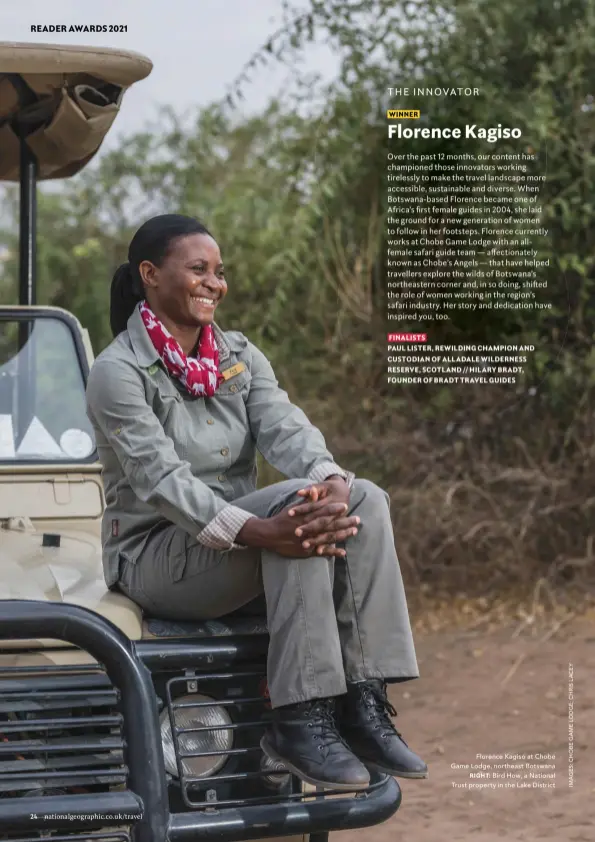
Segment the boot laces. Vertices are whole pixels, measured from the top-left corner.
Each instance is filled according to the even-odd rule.
[[[407,745],[392,721],[391,717],[397,717],[397,712],[387,696],[386,685],[380,687],[372,686],[365,687],[364,694],[367,703],[373,711],[371,717],[376,719],[378,727],[383,729],[381,733],[382,738],[387,738],[396,735]]]
[[[334,704],[332,699],[323,699],[321,700],[315,700],[309,707],[306,713],[306,717],[310,720],[308,727],[316,728],[316,732],[313,736],[314,741],[318,742],[319,752],[334,745],[342,745],[346,748],[349,747],[338,731],[334,716]]]

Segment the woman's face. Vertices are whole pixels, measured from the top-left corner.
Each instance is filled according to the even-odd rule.
[[[157,267],[149,261],[143,261],[138,267],[145,286],[148,303],[158,317],[165,316],[175,324],[186,327],[197,327],[212,323],[216,308],[227,292],[227,287],[219,247],[211,236],[204,234],[192,234],[174,239],[161,266]]]

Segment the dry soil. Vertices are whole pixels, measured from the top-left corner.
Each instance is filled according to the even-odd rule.
[[[486,633],[480,630],[432,633],[416,638],[421,677],[417,680],[392,687],[391,698],[398,711],[397,726],[411,747],[427,761],[430,772],[428,780],[400,782],[403,794],[400,810],[386,823],[359,831],[332,833],[331,842],[494,842],[506,839],[515,842],[593,842],[595,838],[595,760],[592,736],[595,732],[595,620],[584,616],[561,625],[553,635],[554,625],[529,630],[512,627]],[[454,769],[451,764],[480,764],[477,754],[505,754],[554,755],[556,759],[526,762],[555,764],[555,788],[472,788],[452,784],[496,782],[494,778],[470,779],[470,770]],[[574,740],[574,785],[569,787],[569,664],[573,670]],[[482,761],[488,765],[506,761]],[[530,780],[522,777],[511,782]]]

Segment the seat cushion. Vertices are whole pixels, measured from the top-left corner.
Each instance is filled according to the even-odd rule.
[[[197,621],[172,621],[144,615],[144,632],[143,637],[174,638],[186,637],[197,638],[207,638],[237,635],[258,635],[267,634],[266,618],[232,615],[228,615],[215,620]]]
[[[169,620],[153,616],[144,610],[143,637],[151,636],[160,638],[173,637],[191,637],[195,638],[218,637],[236,635],[259,635],[268,634],[266,616],[266,601],[263,593],[243,606],[228,614],[219,618],[211,620],[183,621]]]

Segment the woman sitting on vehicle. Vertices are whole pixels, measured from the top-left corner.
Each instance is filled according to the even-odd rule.
[[[267,673],[273,720],[261,744],[264,752],[313,785],[350,789],[368,786],[370,767],[401,777],[427,777],[427,765],[406,746],[389,717],[396,713],[387,698],[386,683],[417,678],[418,669],[400,570],[395,550],[387,493],[370,481],[356,478],[336,465],[321,433],[278,385],[268,359],[241,332],[220,330],[213,314],[228,291],[218,245],[202,223],[182,215],[162,215],[149,220],[135,234],[129,246],[129,261],[116,271],[111,288],[111,327],[115,338],[92,365],[87,388],[88,412],[96,433],[107,504],[102,529],[103,557],[107,586],[119,589],[151,614],[173,620],[218,619],[265,593],[270,640]],[[256,450],[289,479],[256,491]]]

